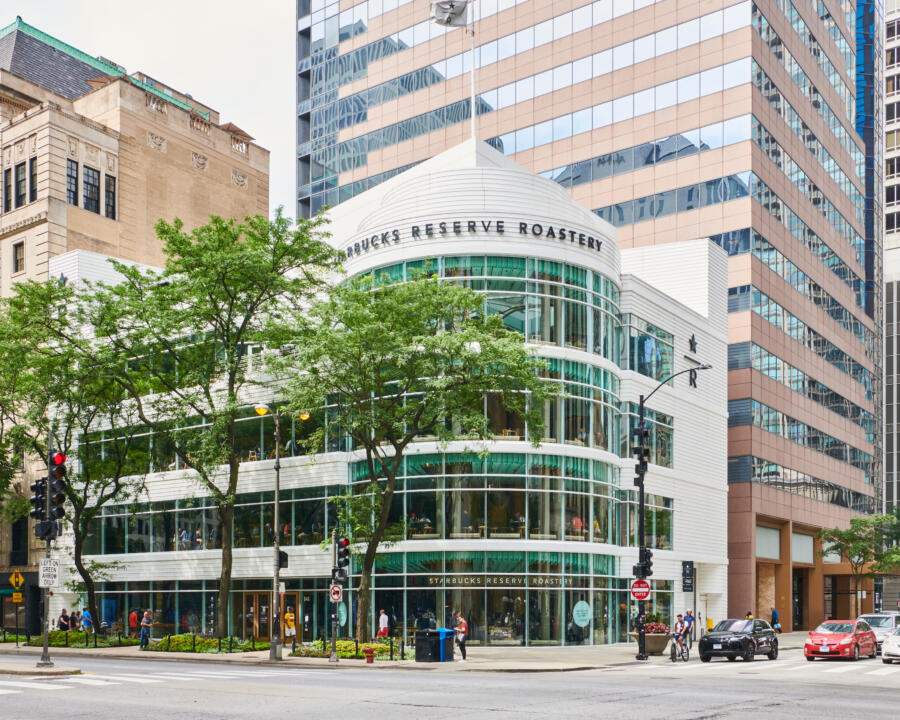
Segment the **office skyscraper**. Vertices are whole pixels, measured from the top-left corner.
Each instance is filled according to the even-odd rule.
[[[823,617],[850,613],[848,568],[821,556],[816,530],[846,523],[853,514],[880,508],[881,300],[881,212],[882,0],[553,0],[475,0],[477,135],[523,165],[566,186],[573,198],[616,226],[622,248],[710,236],[729,253],[729,613],[779,608],[785,629],[813,627]],[[300,0],[298,7],[298,215],[308,215],[339,203],[465,139],[469,133],[469,30],[434,25],[427,0]],[[674,337],[674,352],[682,352],[690,339]],[[678,421],[675,417],[674,453],[678,454]]]

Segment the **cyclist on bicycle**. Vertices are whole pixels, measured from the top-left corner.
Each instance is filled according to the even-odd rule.
[[[680,650],[683,645],[686,633],[686,626],[682,615],[678,613],[673,629],[673,640],[676,641]]]

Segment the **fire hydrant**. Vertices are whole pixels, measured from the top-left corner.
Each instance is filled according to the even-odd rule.
[[[363,651],[366,657],[366,663],[370,664],[374,662],[374,654],[375,652],[373,647],[369,646],[364,646]]]

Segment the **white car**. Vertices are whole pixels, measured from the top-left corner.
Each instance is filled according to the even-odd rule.
[[[900,627],[890,635],[888,635],[882,645],[882,662],[889,665],[895,661],[900,661]]]
[[[875,634],[878,650],[881,651],[883,642],[898,628],[900,628],[900,613],[894,612],[879,612],[862,615],[857,619],[866,622]]]

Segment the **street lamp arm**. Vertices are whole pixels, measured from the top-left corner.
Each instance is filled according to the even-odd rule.
[[[646,402],[654,393],[669,382],[669,381],[682,374],[692,371],[709,369],[713,368],[711,364],[702,364],[698,366],[684,369],[669,376],[663,380],[647,395],[642,398]]]

